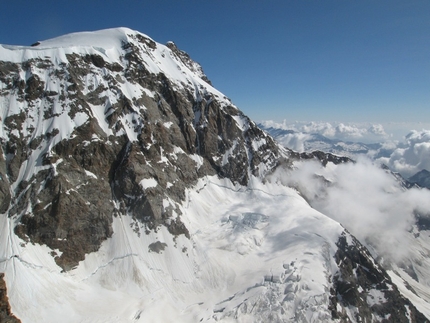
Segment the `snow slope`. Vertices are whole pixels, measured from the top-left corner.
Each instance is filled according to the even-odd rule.
[[[429,296],[430,286],[429,276],[430,232],[428,225],[419,225],[419,218],[423,224],[428,223],[430,204],[430,191],[416,187],[406,188],[396,175],[388,170],[375,165],[369,159],[359,159],[354,163],[329,164],[325,167],[316,162],[296,162],[292,171],[288,174],[281,174],[275,175],[288,186],[295,186],[310,204],[314,208],[341,224],[365,245],[372,254],[389,273],[393,281],[399,289],[421,312],[430,318],[430,300]]]
[[[221,104],[232,106],[231,102],[221,93],[209,84],[202,80],[201,76],[190,70],[178,56],[171,50],[167,46],[153,42],[151,38],[138,32],[125,28],[114,28],[100,31],[70,34],[49,40],[40,42],[36,47],[0,45],[0,56],[3,61],[18,63],[28,60],[43,60],[47,66],[39,63],[40,68],[33,66],[31,72],[19,71],[22,80],[27,80],[30,76],[35,75],[45,81],[45,90],[62,93],[64,85],[59,76],[51,73],[63,65],[69,63],[67,56],[75,54],[86,55],[99,55],[108,63],[115,63],[126,64],[123,60],[128,51],[122,47],[127,41],[138,45],[142,58],[142,63],[149,72],[155,74],[163,74],[178,87],[188,86],[193,88],[195,97],[201,97],[208,93],[212,94]],[[42,123],[39,114],[46,102],[42,99],[38,99],[29,111],[25,103],[17,99],[15,93],[0,98],[3,109],[0,116],[3,120],[10,116],[24,111],[30,115],[23,127],[23,137],[31,136],[34,138],[58,128],[61,132],[56,137],[57,142],[63,139],[69,138],[74,129],[83,124],[89,118],[83,113],[78,113],[72,119],[68,113],[68,107],[63,105],[57,99],[54,103],[52,114],[57,114],[57,118],[47,118]],[[107,97],[113,106],[118,100],[116,93],[111,93],[109,89],[110,84],[105,77],[108,71],[104,69],[93,74],[85,79],[84,94],[88,94],[88,88],[101,87],[105,90],[98,95]],[[138,98],[143,94],[154,96],[147,89],[135,83],[122,81],[121,93],[130,98]],[[106,123],[106,116],[110,114],[99,106],[91,105],[91,115],[97,118],[100,126],[108,136],[113,134]],[[133,115],[124,116],[123,124],[126,125],[125,130],[132,140],[136,140],[136,133],[131,123]],[[8,135],[1,127],[0,137],[5,139]],[[35,129],[31,133],[26,129]],[[2,82],[0,86],[7,87]]]
[[[101,246],[100,252],[89,254],[76,269],[64,274],[52,259],[49,247],[25,244],[14,234],[1,234],[11,240],[2,242],[2,253],[10,260],[1,262],[1,269],[8,278],[9,295],[14,313],[25,322],[166,322],[215,321],[222,318],[239,317],[238,321],[245,322],[252,318],[266,320],[274,314],[279,321],[321,322],[330,318],[328,307],[329,278],[337,269],[333,256],[337,248],[334,243],[344,230],[341,226],[313,209],[292,189],[275,184],[263,185],[255,179],[253,189],[232,185],[230,181],[220,181],[215,176],[200,181],[197,186],[187,192],[187,200],[182,207],[192,239],[181,236],[175,239],[163,228],[157,232],[136,235],[131,216],[121,216],[114,219],[114,235]],[[13,219],[2,218],[2,229],[13,226]],[[165,247],[154,252],[147,246],[158,242]],[[275,307],[283,311],[274,311]]]

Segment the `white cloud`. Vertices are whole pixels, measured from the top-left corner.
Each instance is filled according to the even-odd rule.
[[[319,134],[331,139],[348,140],[379,141],[388,137],[388,136],[381,124],[355,124],[328,122],[316,122],[314,121],[305,123],[297,122],[290,124],[285,120],[280,123],[270,120],[266,120],[261,123],[266,127],[270,127],[278,129],[289,130],[310,134]]]
[[[316,162],[301,162],[296,165],[296,169],[287,174],[275,174],[283,179],[284,183],[297,188],[313,207],[328,216],[339,222],[373,251],[375,255],[381,256],[386,260],[401,262],[408,256],[409,248],[407,237],[411,228],[415,221],[414,212],[418,210],[426,214],[430,208],[430,191],[416,189],[404,190],[391,174],[376,166],[368,159],[360,159],[355,163],[348,163],[335,166],[331,164],[325,168]]]
[[[281,122],[277,122],[273,120],[264,120],[260,122],[263,126],[268,128],[271,127],[276,129],[289,130],[293,130],[291,125],[288,125],[286,120],[284,120]]]
[[[373,124],[375,125],[371,125],[368,130],[369,132],[379,136],[386,137],[387,135],[385,131],[383,126],[380,124]]]
[[[421,170],[424,169],[430,170],[430,130],[425,130],[419,131],[413,130],[405,137],[406,143],[401,145],[387,158],[381,158],[380,161],[388,165],[391,169],[400,173],[405,177],[409,177]]]
[[[319,134],[331,139],[337,139],[343,141],[361,142],[368,143],[372,142],[381,144],[381,148],[377,150],[369,150],[367,154],[372,159],[377,158],[377,162],[385,164],[392,170],[400,173],[403,177],[407,178],[424,169],[430,170],[430,130],[423,130],[419,131],[415,130],[410,131],[403,141],[393,140],[392,136],[387,134],[383,125],[379,124],[355,124],[339,123],[317,122],[309,122],[305,123],[297,122],[290,124],[284,120],[281,124],[273,121],[265,121],[261,123],[265,126],[279,129],[295,131],[293,133],[278,137],[277,140],[283,145],[299,152],[305,151],[307,141],[314,139],[310,134]],[[401,124],[388,124],[390,130],[403,125]],[[410,124],[405,123],[404,126],[410,126]]]
[[[336,126],[336,132],[335,137],[340,138],[350,138],[355,139],[362,138],[364,135],[368,133],[368,130],[364,128],[360,128],[355,126],[347,125],[341,123]]]
[[[291,133],[278,137],[277,140],[280,144],[293,150],[299,152],[303,152],[305,151],[305,147],[304,145],[306,141],[312,139],[312,135],[300,132],[295,132],[297,133]]]
[[[323,167],[319,162],[298,162],[295,169],[287,174],[273,174],[277,177],[281,177],[285,184],[297,188],[313,207],[342,224],[373,252],[375,256],[381,256],[386,260],[399,264],[411,256],[412,242],[410,230],[415,222],[415,212],[425,215],[430,214],[430,190],[413,188],[406,191],[391,174],[379,167],[381,162],[389,166],[391,170],[399,172],[406,178],[423,169],[430,170],[430,130],[410,131],[403,141],[395,141],[392,136],[387,135],[385,128],[379,124],[355,124],[316,122],[288,124],[285,120],[282,124],[273,122],[264,124],[280,129],[297,131],[296,133],[286,135],[282,144],[301,151],[310,133],[317,133],[333,139],[363,141],[367,138],[376,138],[375,142],[382,143],[380,151],[372,151],[368,157],[385,155],[374,161],[364,156],[355,155],[356,163],[347,163],[336,166],[329,163],[329,167]],[[401,125],[390,125],[390,133],[393,128]]]

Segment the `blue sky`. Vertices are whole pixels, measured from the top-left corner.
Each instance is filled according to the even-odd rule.
[[[161,43],[172,40],[203,66],[204,70],[215,86],[230,98],[239,108],[256,121],[268,119],[280,120],[360,122],[430,122],[430,0],[328,0],[238,1],[210,0],[145,1],[131,0],[51,1],[45,0],[33,1],[3,1],[0,16],[0,43],[22,45],[72,32],[93,30],[123,26],[141,31]]]

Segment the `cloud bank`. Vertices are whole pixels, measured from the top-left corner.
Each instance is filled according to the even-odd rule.
[[[324,168],[319,162],[298,162],[294,170],[289,173],[275,174],[276,178],[281,178],[284,184],[297,188],[313,207],[324,214],[339,222],[369,248],[375,256],[381,256],[386,261],[402,262],[408,255],[410,247],[406,241],[412,227],[415,222],[415,212],[426,214],[430,211],[430,191],[417,189],[404,190],[391,173],[384,170],[377,166],[368,159],[361,159],[354,163],[348,163]]]
[[[392,173],[382,168],[381,164],[387,165],[393,172],[398,172],[406,179],[424,169],[430,170],[430,130],[405,130],[403,140],[396,141],[388,135],[384,127],[378,124],[356,125],[337,123],[315,122],[287,124],[285,120],[281,123],[266,121],[263,126],[290,131],[286,133],[279,132],[277,139],[283,145],[299,152],[315,148],[320,150],[345,152],[357,162],[335,165],[331,164],[324,168],[320,163],[309,161],[296,163],[293,171],[274,174],[275,178],[280,178],[284,184],[295,187],[314,208],[340,223],[366,245],[375,257],[382,257],[385,262],[406,263],[412,259],[414,251],[413,243],[415,239],[411,231],[415,226],[417,213],[430,219],[430,190],[417,188],[405,189]],[[370,136],[377,139],[373,141],[376,145],[345,144],[341,142],[332,143],[317,139],[314,134],[319,134],[331,139],[358,142]],[[402,125],[393,124],[389,130]]]
[[[299,152],[303,152],[306,150],[305,147],[305,142],[312,139],[313,137],[312,135],[300,132],[296,132],[294,133],[289,133],[285,135],[281,136],[275,139],[280,143],[280,144],[293,150]]]
[[[351,124],[345,123],[313,122],[303,123],[298,122],[291,124],[285,120],[281,123],[270,120],[260,122],[266,127],[271,127],[286,130],[291,130],[297,132],[309,134],[318,134],[326,137],[330,139],[349,140],[354,140],[352,141],[360,140],[368,142],[373,141],[379,141],[382,139],[387,139],[388,135],[381,124]]]
[[[412,130],[405,138],[405,143],[399,145],[389,157],[379,159],[380,163],[384,163],[391,169],[400,173],[407,178],[414,175],[419,171],[425,169],[430,171],[430,130],[424,130],[420,131]]]
[[[378,163],[387,165],[393,171],[398,172],[407,179],[423,169],[430,171],[430,130],[408,130],[407,135],[403,137],[403,140],[392,140],[391,135],[388,135],[384,128],[381,124],[354,124],[315,122],[288,124],[285,120],[281,123],[269,120],[261,122],[264,127],[290,131],[290,133],[280,135],[275,138],[284,146],[299,152],[312,149],[332,151],[333,147],[328,144],[324,147],[324,142],[320,141],[318,146],[309,144],[309,142],[316,139],[315,134],[323,136],[330,139],[336,139],[345,142],[351,142],[376,143],[380,144],[379,149],[374,146],[367,146],[367,155]],[[359,157],[352,155],[355,151],[351,147],[343,152],[341,148],[343,144],[334,142],[339,154],[344,154],[354,159]],[[362,152],[365,147],[357,150]]]

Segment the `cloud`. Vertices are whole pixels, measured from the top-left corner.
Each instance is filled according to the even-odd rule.
[[[383,126],[380,124],[373,124],[368,128],[368,132],[379,136],[386,137],[387,135],[385,131]]]
[[[412,130],[405,138],[405,143],[399,145],[388,158],[381,158],[379,161],[390,167],[391,169],[400,173],[407,178],[424,169],[430,170],[430,130],[424,130],[420,131]]]
[[[313,136],[312,135],[300,132],[295,132],[297,133],[289,133],[285,135],[278,137],[277,140],[280,144],[293,150],[299,152],[304,152],[305,150],[305,145],[304,147],[305,142],[313,138]]]
[[[311,122],[305,123],[297,122],[290,124],[285,121],[279,123],[269,120],[262,122],[263,126],[277,129],[290,130],[290,133],[276,138],[283,145],[299,152],[305,152],[306,142],[315,139],[311,134],[319,134],[331,139],[346,141],[369,143],[381,143],[380,148],[376,150],[369,150],[367,154],[371,158],[376,159],[380,163],[386,164],[390,169],[401,174],[407,179],[423,169],[430,170],[430,130],[423,130],[419,131],[415,130],[410,131],[403,141],[392,140],[392,137],[386,133],[383,125],[379,124],[349,124],[343,123]]]
[[[297,122],[289,125],[286,120],[280,123],[270,120],[266,120],[261,123],[266,127],[270,127],[285,130],[291,130],[297,132],[309,134],[319,134],[331,139],[348,140],[379,141],[382,139],[388,138],[388,136],[381,124],[352,124],[344,123],[316,122],[314,121],[305,123]]]
[[[334,126],[329,123],[314,122],[310,122],[310,123],[303,125],[299,128],[298,127],[298,131],[309,133],[320,134],[322,135],[330,138],[335,137],[336,133],[336,130]]]
[[[280,173],[273,175],[281,178],[284,184],[297,188],[310,204],[314,208],[340,223],[354,235],[372,251],[375,256],[380,256],[387,261],[402,262],[408,255],[410,248],[408,244],[410,234],[410,230],[415,222],[415,212],[426,214],[430,208],[430,191],[417,189],[404,190],[392,175],[367,159],[363,158],[354,163],[349,163],[323,168],[320,163],[305,161],[295,164],[295,169],[288,173]]]
[[[392,170],[399,173],[407,179],[423,169],[430,170],[430,130],[409,130],[409,134],[403,138],[403,141],[394,140],[391,136],[387,134],[384,128],[381,124],[349,124],[343,123],[311,122],[305,123],[297,122],[290,124],[285,121],[279,123],[269,120],[261,123],[266,127],[291,131],[292,132],[276,138],[281,144],[298,152],[302,152],[309,148],[313,149],[316,147],[306,143],[317,138],[311,135],[316,134],[322,135],[330,139],[335,139],[347,142],[347,141],[369,143],[380,143],[379,148],[369,148],[367,153],[368,157],[376,160],[379,164],[385,164]],[[343,152],[348,155],[352,150]],[[316,148],[324,150],[323,146]],[[352,158],[356,158],[355,154]]]

